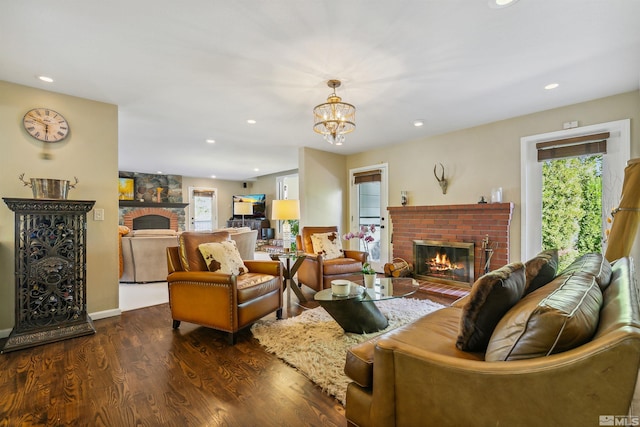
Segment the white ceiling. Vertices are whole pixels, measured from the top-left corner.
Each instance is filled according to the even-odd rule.
[[[232,1],[210,0],[63,0],[3,0],[0,6],[0,79],[117,105],[119,109],[119,170],[241,180],[297,168],[297,146],[348,154],[629,91],[640,88],[640,0],[521,0],[508,8],[492,9],[485,0],[246,0]],[[312,131],[312,109],[331,93],[325,82],[333,77],[344,81],[337,94],[357,107],[357,128],[340,148],[330,145]],[[49,85],[35,79],[40,74],[56,79]],[[555,82],[561,85],[556,90],[543,90],[544,85]],[[411,125],[416,118],[426,121],[421,129]],[[216,140],[215,144],[204,143],[208,137]],[[246,119],[258,121],[248,126]]]

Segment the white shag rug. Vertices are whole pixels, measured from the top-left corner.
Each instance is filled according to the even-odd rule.
[[[347,385],[351,380],[343,373],[348,348],[387,331],[410,322],[424,315],[444,307],[444,306],[429,300],[399,298],[377,302],[376,304],[380,310],[389,320],[389,326],[380,332],[365,334],[346,333],[324,309],[320,307],[306,311],[295,317],[282,320],[260,320],[250,328],[254,336],[267,350],[297,369],[344,405]]]

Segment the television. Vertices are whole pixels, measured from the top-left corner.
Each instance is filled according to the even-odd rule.
[[[232,211],[236,207],[235,203],[252,203],[253,211],[253,215],[245,215],[245,219],[248,218],[266,218],[266,194],[248,194],[246,195],[234,195],[232,202]],[[241,219],[243,215],[238,214],[234,211],[232,215],[234,219]]]

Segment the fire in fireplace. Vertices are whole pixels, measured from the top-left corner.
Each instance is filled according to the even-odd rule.
[[[474,282],[474,243],[437,241],[427,240],[413,240],[414,258],[414,275],[419,278],[440,282],[458,284],[469,286]]]

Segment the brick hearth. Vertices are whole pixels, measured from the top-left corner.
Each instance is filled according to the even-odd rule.
[[[495,249],[490,265],[491,270],[501,267],[509,262],[509,230],[513,209],[513,203],[487,204],[388,207],[389,214],[393,228],[393,257],[399,257],[411,262],[413,258],[413,240],[437,240],[453,242],[475,242],[475,278],[480,277],[483,273],[484,254],[482,247],[482,241],[487,234]]]

